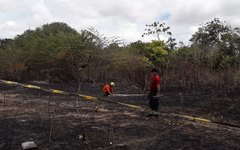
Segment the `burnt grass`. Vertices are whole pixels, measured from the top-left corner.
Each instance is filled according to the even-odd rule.
[[[235,95],[212,92],[195,92],[163,91],[160,100],[159,117],[150,117],[145,114],[149,113],[147,96],[137,97],[122,97],[106,98],[109,100],[138,105],[146,109],[142,111],[122,106],[99,101],[88,101],[71,96],[55,95],[44,92],[14,86],[0,85],[0,150],[16,150],[21,149],[21,143],[28,141],[33,141],[38,145],[38,149],[43,150],[49,149],[58,150],[113,150],[159,150],[171,149],[175,150],[208,149],[214,150],[235,149],[240,149],[240,127],[232,130],[210,124],[200,123],[170,115],[173,113],[184,114],[209,119],[213,121],[240,126],[240,95]],[[97,96],[103,98],[101,91],[102,84],[93,85],[86,83],[81,86],[81,93],[88,95]],[[50,85],[40,85],[49,88],[53,88],[73,92],[77,91],[77,85],[61,84],[54,84]],[[117,93],[138,93],[142,91],[135,86],[130,87],[118,86],[116,89]]]

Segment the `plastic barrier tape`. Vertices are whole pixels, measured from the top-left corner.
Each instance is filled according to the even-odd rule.
[[[213,121],[210,120],[201,118],[195,117],[184,115],[177,115],[183,117],[184,118],[191,119],[189,120],[194,120],[198,121],[211,123]]]
[[[41,87],[32,85],[22,85],[23,87],[33,89],[41,89]]]
[[[9,85],[15,85],[20,86],[26,88],[39,90],[55,94],[67,95],[72,96],[70,95],[81,97],[87,100],[92,100],[90,101],[97,100],[102,101],[104,102],[116,104],[132,108],[137,109],[143,109],[142,107],[135,105],[124,103],[113,101],[108,100],[99,98],[97,97],[85,95],[74,93],[72,93],[55,89],[46,89],[39,86],[32,85],[28,84],[22,84],[17,82],[5,80],[1,80],[0,78],[0,83],[3,83]],[[232,124],[226,123],[217,122],[206,119],[195,117],[190,116],[181,114],[176,114],[172,113],[172,115],[181,117],[194,121],[199,121],[207,123],[213,123],[223,125],[240,128],[240,126]]]
[[[126,106],[132,108],[143,109],[139,106],[138,106],[130,104],[123,103],[110,101],[102,99],[97,98],[97,97],[85,95],[75,93],[71,93],[55,89],[46,89],[38,86],[27,84],[23,84],[11,81],[3,80],[0,79],[0,82],[10,85],[16,85],[21,86],[25,88],[41,90],[47,92],[55,94],[68,95],[78,96],[83,98],[87,100],[97,100],[104,101],[110,103],[118,104],[119,105]]]

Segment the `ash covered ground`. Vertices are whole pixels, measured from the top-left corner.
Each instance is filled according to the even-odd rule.
[[[7,150],[12,150],[21,149],[21,143],[28,141],[33,141],[37,144],[39,149],[70,150],[109,150],[113,149],[118,150],[148,150],[175,149],[179,150],[200,149],[240,149],[240,128],[234,126],[240,126],[240,96],[231,94],[203,92],[190,92],[162,91],[162,96],[160,99],[159,117],[150,117],[145,114],[149,113],[147,96],[135,97],[121,97],[107,98],[108,100],[121,102],[138,105],[145,109],[144,111],[99,101],[88,101],[71,96],[55,95],[40,91],[32,90],[14,86],[0,85],[0,149]],[[103,98],[101,91],[102,85],[83,84],[81,87],[81,93],[88,95],[97,96]],[[208,119],[226,124],[220,125],[212,123],[205,123],[186,119],[172,115],[173,114],[184,114]],[[73,92],[77,92],[77,86],[65,84],[56,84],[52,85],[40,85],[49,88],[53,88]],[[137,93],[142,92],[135,86],[133,87],[118,87],[115,92],[122,93]]]

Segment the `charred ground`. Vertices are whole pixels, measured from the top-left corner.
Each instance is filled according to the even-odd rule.
[[[219,122],[232,124],[238,126],[240,123],[240,100],[239,96],[233,96],[219,92],[183,92],[163,91],[160,101],[160,117],[146,117],[148,103],[147,97],[115,97],[109,100],[124,102],[141,106],[146,109],[146,111],[141,111],[122,106],[96,101],[88,101],[74,97],[66,96],[54,95],[38,91],[26,89],[19,87],[1,85],[0,106],[0,111],[1,115],[0,122],[0,149],[21,149],[21,143],[27,141],[34,141],[38,145],[39,149],[54,149],[58,150],[73,149],[122,149],[126,150],[135,149],[198,149],[240,149],[240,128],[233,127],[208,123],[196,122],[172,115],[173,114],[185,114],[204,118]],[[95,85],[85,84],[80,87],[82,93],[101,97],[101,85]],[[78,91],[74,85],[57,84],[55,85],[45,85],[46,87],[59,89],[74,92]],[[120,93],[136,93],[141,91],[136,88],[120,88],[116,90]]]

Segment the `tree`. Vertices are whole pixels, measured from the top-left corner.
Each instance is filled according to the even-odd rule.
[[[90,33],[82,30],[81,33],[79,33],[64,23],[56,22],[55,23],[47,24],[33,30],[27,30],[21,35],[16,36],[12,42],[15,49],[19,49],[23,52],[25,63],[27,67],[26,73],[29,79],[45,80],[56,81],[65,81],[77,79],[78,77],[75,72],[89,61],[89,57],[92,50],[97,48]]]
[[[160,35],[162,34],[166,34],[171,36],[173,34],[169,31],[170,27],[165,27],[165,23],[162,23],[162,24],[158,22],[154,22],[153,24],[149,24],[149,26],[147,23],[145,31],[142,35],[142,37],[146,36],[147,34],[147,36],[151,35],[155,35],[157,38],[157,40],[160,40]]]
[[[165,45],[163,41],[152,41],[151,43],[147,43],[144,50],[143,51],[145,55],[154,65],[158,67],[166,65],[167,63],[168,62],[167,57],[169,53],[169,52],[166,48],[165,50]]]
[[[89,31],[87,32],[91,33],[95,43],[96,43],[96,47],[97,46],[101,49],[103,49],[111,45],[121,45],[125,44],[123,43],[123,39],[122,41],[119,37],[107,37],[102,34],[100,34],[100,32],[92,27],[89,28],[85,31]]]
[[[237,64],[239,67],[239,63],[235,57],[239,56],[240,43],[240,39],[239,32],[238,28],[233,29],[232,27],[225,22],[220,21],[217,17],[215,19],[209,22],[208,22],[201,27],[199,27],[198,31],[194,34],[190,40],[192,42],[192,46],[194,47],[198,47],[201,51],[201,57],[203,61],[207,64],[210,64],[210,68],[213,69],[219,69],[224,68],[221,66],[233,66],[229,64]],[[237,65],[232,65],[235,66]]]
[[[27,69],[26,62],[24,58],[23,50],[22,52],[20,49],[16,49],[8,47],[7,49],[0,49],[0,76],[5,77],[3,78],[8,78],[8,79],[20,81],[20,80],[24,79],[23,74],[23,72]]]
[[[197,32],[194,34],[193,34],[191,39],[189,40],[191,41],[193,45],[199,45],[203,47],[211,47],[216,46],[222,41],[222,37],[226,34],[227,34],[231,31],[231,27],[224,22],[221,21],[217,18],[215,18],[215,19],[209,22],[208,22],[201,27],[199,27]]]
[[[165,45],[167,49],[172,50],[174,50],[176,47],[177,43],[176,42],[175,43],[176,39],[172,38],[172,33],[168,30],[170,30],[170,27],[169,26],[165,27],[165,23],[154,22],[153,24],[149,24],[149,26],[147,23],[145,31],[142,35],[142,37],[147,36],[152,36],[150,35],[156,36],[158,41],[162,40],[160,39],[160,35],[166,35],[168,36],[168,40],[167,40]]]
[[[3,49],[7,49],[7,46],[8,48],[11,44],[13,40],[11,39],[0,39],[0,48]]]

